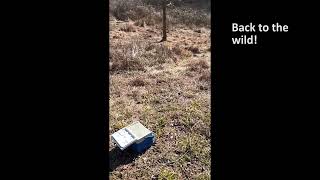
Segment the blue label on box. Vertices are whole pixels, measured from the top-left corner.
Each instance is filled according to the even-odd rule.
[[[141,153],[145,151],[147,149],[151,147],[151,146],[154,142],[155,137],[153,133],[152,134],[152,135],[145,138],[140,142],[139,143],[137,142],[131,145],[131,148],[135,151],[139,153]]]

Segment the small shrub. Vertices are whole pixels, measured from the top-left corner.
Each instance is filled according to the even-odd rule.
[[[131,58],[129,54],[127,53],[123,53],[116,51],[114,51],[118,53],[111,53],[110,60],[111,62],[109,67],[111,72],[116,71],[122,71],[139,70],[144,70],[144,65],[137,59]]]
[[[144,27],[146,27],[146,24],[144,20],[142,19],[140,19],[135,22],[134,23],[135,26]]]
[[[187,50],[188,50],[195,54],[200,54],[200,51],[198,47],[190,46],[192,47],[188,47]]]
[[[185,25],[189,27],[210,27],[211,25],[211,18],[209,14],[204,11],[190,8],[183,8],[182,7],[178,8],[171,9],[168,11],[168,15],[172,17],[171,24],[176,25]]]
[[[145,70],[145,59],[141,56],[145,53],[141,49],[145,48],[143,42],[136,40],[132,40],[131,42],[124,45],[119,44],[115,44],[111,49],[110,47],[110,53],[109,60],[111,63],[110,70],[111,72],[118,71],[132,71],[136,70],[141,71]]]
[[[209,67],[209,63],[208,65],[207,61],[203,60],[199,60],[199,61],[189,63],[188,66],[188,70],[191,71],[197,72],[201,72],[205,69],[208,69]]]
[[[182,54],[182,49],[179,47],[176,46],[172,48],[172,50],[176,55],[181,56]]]
[[[120,28],[121,31],[128,32],[136,32],[136,30],[133,24],[129,23],[127,23],[121,27]]]
[[[162,169],[159,175],[158,179],[161,180],[174,180],[178,179],[178,178],[177,174],[173,171],[166,169]]]
[[[194,54],[189,50],[178,46],[176,46],[172,48],[172,50],[174,53],[175,54],[181,57],[190,57]]]
[[[124,21],[128,19],[134,18],[132,16],[132,15],[135,11],[134,7],[138,7],[138,6],[142,5],[141,1],[137,0],[111,0],[109,4],[109,8],[110,12],[116,19]]]
[[[167,60],[172,58],[173,56],[174,58],[174,55],[172,51],[166,46],[162,44],[163,45],[157,46],[155,47],[156,51],[156,55],[159,63],[162,63],[160,64],[167,62]]]
[[[145,50],[143,54],[141,55],[145,60],[145,64],[151,66],[153,66],[163,64],[167,62],[170,62],[174,57],[174,53],[166,46],[162,44],[147,44],[144,49]]]
[[[209,71],[204,71],[200,77],[199,78],[200,82],[201,81],[209,82],[211,78],[211,75]]]
[[[117,56],[113,56],[114,59],[111,61],[113,61],[110,67],[110,70],[111,72],[116,71],[125,71],[136,70],[140,70],[140,71],[144,70],[144,67],[142,63],[136,59],[132,59],[126,55],[124,54],[117,54]]]
[[[135,86],[144,86],[146,84],[144,80],[141,78],[137,78],[133,79],[130,83],[130,85]]]
[[[158,122],[158,126],[161,128],[164,128],[166,125],[166,121],[164,117],[161,117]]]
[[[154,49],[155,49],[156,46],[153,44],[148,44],[145,49],[146,51],[150,51]]]

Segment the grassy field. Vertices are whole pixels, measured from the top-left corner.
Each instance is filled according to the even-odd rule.
[[[168,19],[169,29],[167,42],[158,42],[162,39],[161,18],[161,11],[154,4],[141,1],[110,1],[110,55],[109,59],[110,71],[110,90],[109,135],[137,120],[156,133],[156,143],[143,154],[136,154],[130,151],[121,151],[110,142],[109,149],[110,166],[109,173],[109,179],[210,179],[211,159],[211,147],[210,143],[211,137],[210,128],[211,124],[210,99],[211,84],[210,61],[211,50],[210,45],[210,15],[201,9],[191,10],[186,6],[175,7],[168,10]],[[126,11],[129,6],[133,8]]]

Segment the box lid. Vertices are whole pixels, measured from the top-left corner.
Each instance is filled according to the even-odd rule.
[[[123,150],[129,146],[136,141],[135,137],[128,131],[126,130],[128,129],[123,128],[118,131],[112,134],[111,137],[112,141],[116,143],[121,150]]]
[[[137,121],[130,125],[126,127],[127,130],[132,134],[133,134],[136,140],[140,140],[140,139],[144,138],[152,133],[153,132],[143,126],[140,122]]]

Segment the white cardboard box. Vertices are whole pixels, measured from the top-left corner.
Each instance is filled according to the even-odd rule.
[[[143,126],[140,122],[136,121],[130,125],[119,130],[111,135],[111,138],[113,142],[117,144],[118,147],[122,150],[126,149],[128,147],[134,143],[142,140],[153,132]]]

